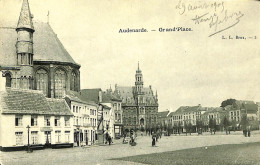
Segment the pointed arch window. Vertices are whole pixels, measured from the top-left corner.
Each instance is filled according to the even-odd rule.
[[[66,85],[66,74],[64,70],[60,69],[59,69],[55,71],[55,98],[62,98],[64,93],[65,93]]]
[[[8,72],[6,75],[5,73],[6,81],[6,87],[11,87],[11,76]]]
[[[76,91],[77,91],[77,85],[76,87],[77,81],[76,73],[73,71],[71,75],[71,90]]]
[[[45,96],[47,96],[48,92],[48,74],[46,70],[41,68],[42,69],[38,69],[36,73],[36,89],[42,91]]]
[[[29,89],[29,79],[24,76],[23,75],[20,79],[20,85],[21,89]]]

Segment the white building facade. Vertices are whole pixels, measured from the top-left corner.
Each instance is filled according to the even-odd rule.
[[[91,145],[95,144],[96,140],[97,128],[97,111],[98,105],[93,102],[89,102],[83,101],[77,98],[68,97],[70,98],[66,99],[68,104],[69,104],[71,111],[73,114],[73,118],[74,138],[74,146],[78,146]]]
[[[44,148],[49,147],[53,148],[66,147],[73,147],[73,126],[72,113],[70,113],[69,108],[64,100],[60,99],[46,99],[42,93],[38,91],[20,90],[16,90],[12,89],[7,91],[1,91],[0,105],[0,147],[2,151],[24,150],[28,144],[28,137],[31,148]]]

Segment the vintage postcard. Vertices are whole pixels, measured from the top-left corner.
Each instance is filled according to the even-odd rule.
[[[0,165],[25,164],[61,164],[85,164],[89,165],[124,164],[170,164],[198,165],[205,164],[260,164],[260,20],[260,2],[255,0],[107,0],[100,1],[89,0],[0,0]]]

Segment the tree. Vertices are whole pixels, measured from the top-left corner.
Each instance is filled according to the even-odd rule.
[[[236,100],[231,98],[226,100],[225,100],[222,102],[220,107],[224,107],[228,105],[232,105]]]
[[[203,121],[199,119],[197,120],[196,121],[196,126],[198,134],[202,134]]]
[[[242,126],[243,130],[246,130],[249,124],[249,122],[246,115],[243,115],[241,119],[240,125]]]
[[[165,124],[164,123],[164,128],[163,126],[164,131],[166,131],[168,126]]]
[[[228,127],[230,126],[230,122],[226,116],[224,116],[222,123],[223,126],[226,131],[226,134],[228,134]]]
[[[188,121],[184,121],[184,129],[186,130],[185,133],[186,131],[186,135],[187,137],[188,129],[189,129],[188,126]]]
[[[185,121],[184,123],[184,127],[186,131],[186,137],[188,132],[191,136],[192,126],[191,122]]]
[[[191,135],[193,125],[189,122],[188,126],[190,135]]]
[[[231,124],[232,126],[233,131],[235,132],[236,130],[236,124],[237,124],[235,120],[232,120]]]
[[[177,130],[177,124],[175,122],[174,125],[172,127],[172,134],[173,132],[176,136]]]
[[[214,135],[217,129],[217,123],[215,118],[213,121],[214,133]]]
[[[214,120],[215,119],[211,118],[209,120],[209,126],[211,134],[212,136],[212,130],[213,130],[215,126],[214,125]]]
[[[249,122],[246,115],[243,115],[241,119],[240,125],[242,126],[243,132],[244,135],[247,136],[247,132],[248,132],[247,128],[249,124]]]

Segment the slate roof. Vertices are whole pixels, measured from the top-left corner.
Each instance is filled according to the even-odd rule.
[[[207,112],[209,110],[213,110],[213,107],[202,107],[199,105],[197,106],[182,106],[178,108],[175,112],[172,112],[167,116],[172,117],[174,115],[179,115],[189,113],[202,111],[206,111]]]
[[[221,112],[219,113],[224,112],[225,112],[224,108],[222,107],[217,107],[213,108],[205,112],[204,115],[211,113]]]
[[[33,43],[34,54],[33,59],[34,57],[34,62],[59,62],[75,64],[75,65],[80,66],[80,65],[75,62],[59,40],[57,36],[52,29],[49,24],[41,22],[33,22],[35,31],[33,35],[33,39],[34,45]],[[15,29],[16,28],[15,23],[11,22],[10,24],[10,22],[5,25],[1,24],[0,27],[0,66],[16,66],[16,47],[15,47],[17,39],[17,33]]]
[[[244,106],[246,110],[246,111],[248,114],[252,113],[256,113],[258,110],[258,105],[256,104],[244,104]]]
[[[71,100],[77,102],[86,104],[96,106],[98,105],[93,101],[87,100],[81,100],[80,97],[80,92],[72,91],[71,90],[66,92],[66,97]]]
[[[119,96],[111,92],[102,92],[102,102],[106,103],[104,102],[110,102],[114,101],[121,102],[122,101]]]
[[[183,106],[179,107],[176,111],[176,113],[179,113],[177,114],[182,113],[188,113],[197,111],[200,107],[201,106]]]
[[[117,86],[117,90],[119,95],[120,95],[120,99],[121,98],[123,103],[127,103],[127,98],[128,100],[128,102],[133,103],[135,103],[133,93],[133,87]]]
[[[161,111],[163,112],[158,112],[158,116],[157,114],[158,118],[166,118],[169,113],[169,111]]]
[[[23,0],[23,2],[21,10],[19,19],[18,23],[17,28],[25,28],[34,30],[33,22],[32,21],[32,17],[29,6],[28,0]]]
[[[135,97],[134,95],[135,87],[129,87],[121,86],[117,86],[117,91],[115,91],[119,96],[122,100],[122,103],[126,105],[136,105],[136,103],[134,97]],[[157,104],[154,96],[153,93],[152,89],[148,87],[149,88],[143,88],[144,95],[142,96],[146,99],[146,103],[149,104]]]
[[[69,107],[64,99],[58,99],[50,98],[46,98],[48,103],[49,103],[49,104],[51,108],[53,114],[54,112],[54,115],[73,115],[72,112],[71,112]]]
[[[70,112],[69,108],[66,103],[65,100],[55,100],[53,101],[48,99],[44,96],[42,92],[34,90],[29,90],[13,89],[7,88],[7,90],[5,91],[1,91],[0,94],[0,103],[1,113],[4,114],[27,114],[48,115],[74,115]]]
[[[112,108],[104,104],[102,104],[103,108],[109,110]]]
[[[175,112],[170,112],[168,116],[169,117],[171,117],[177,113]]]
[[[97,105],[99,102],[99,92],[102,91],[101,88],[96,88],[94,89],[83,89],[80,91],[80,95],[78,96],[81,100],[86,101],[94,101]]]

